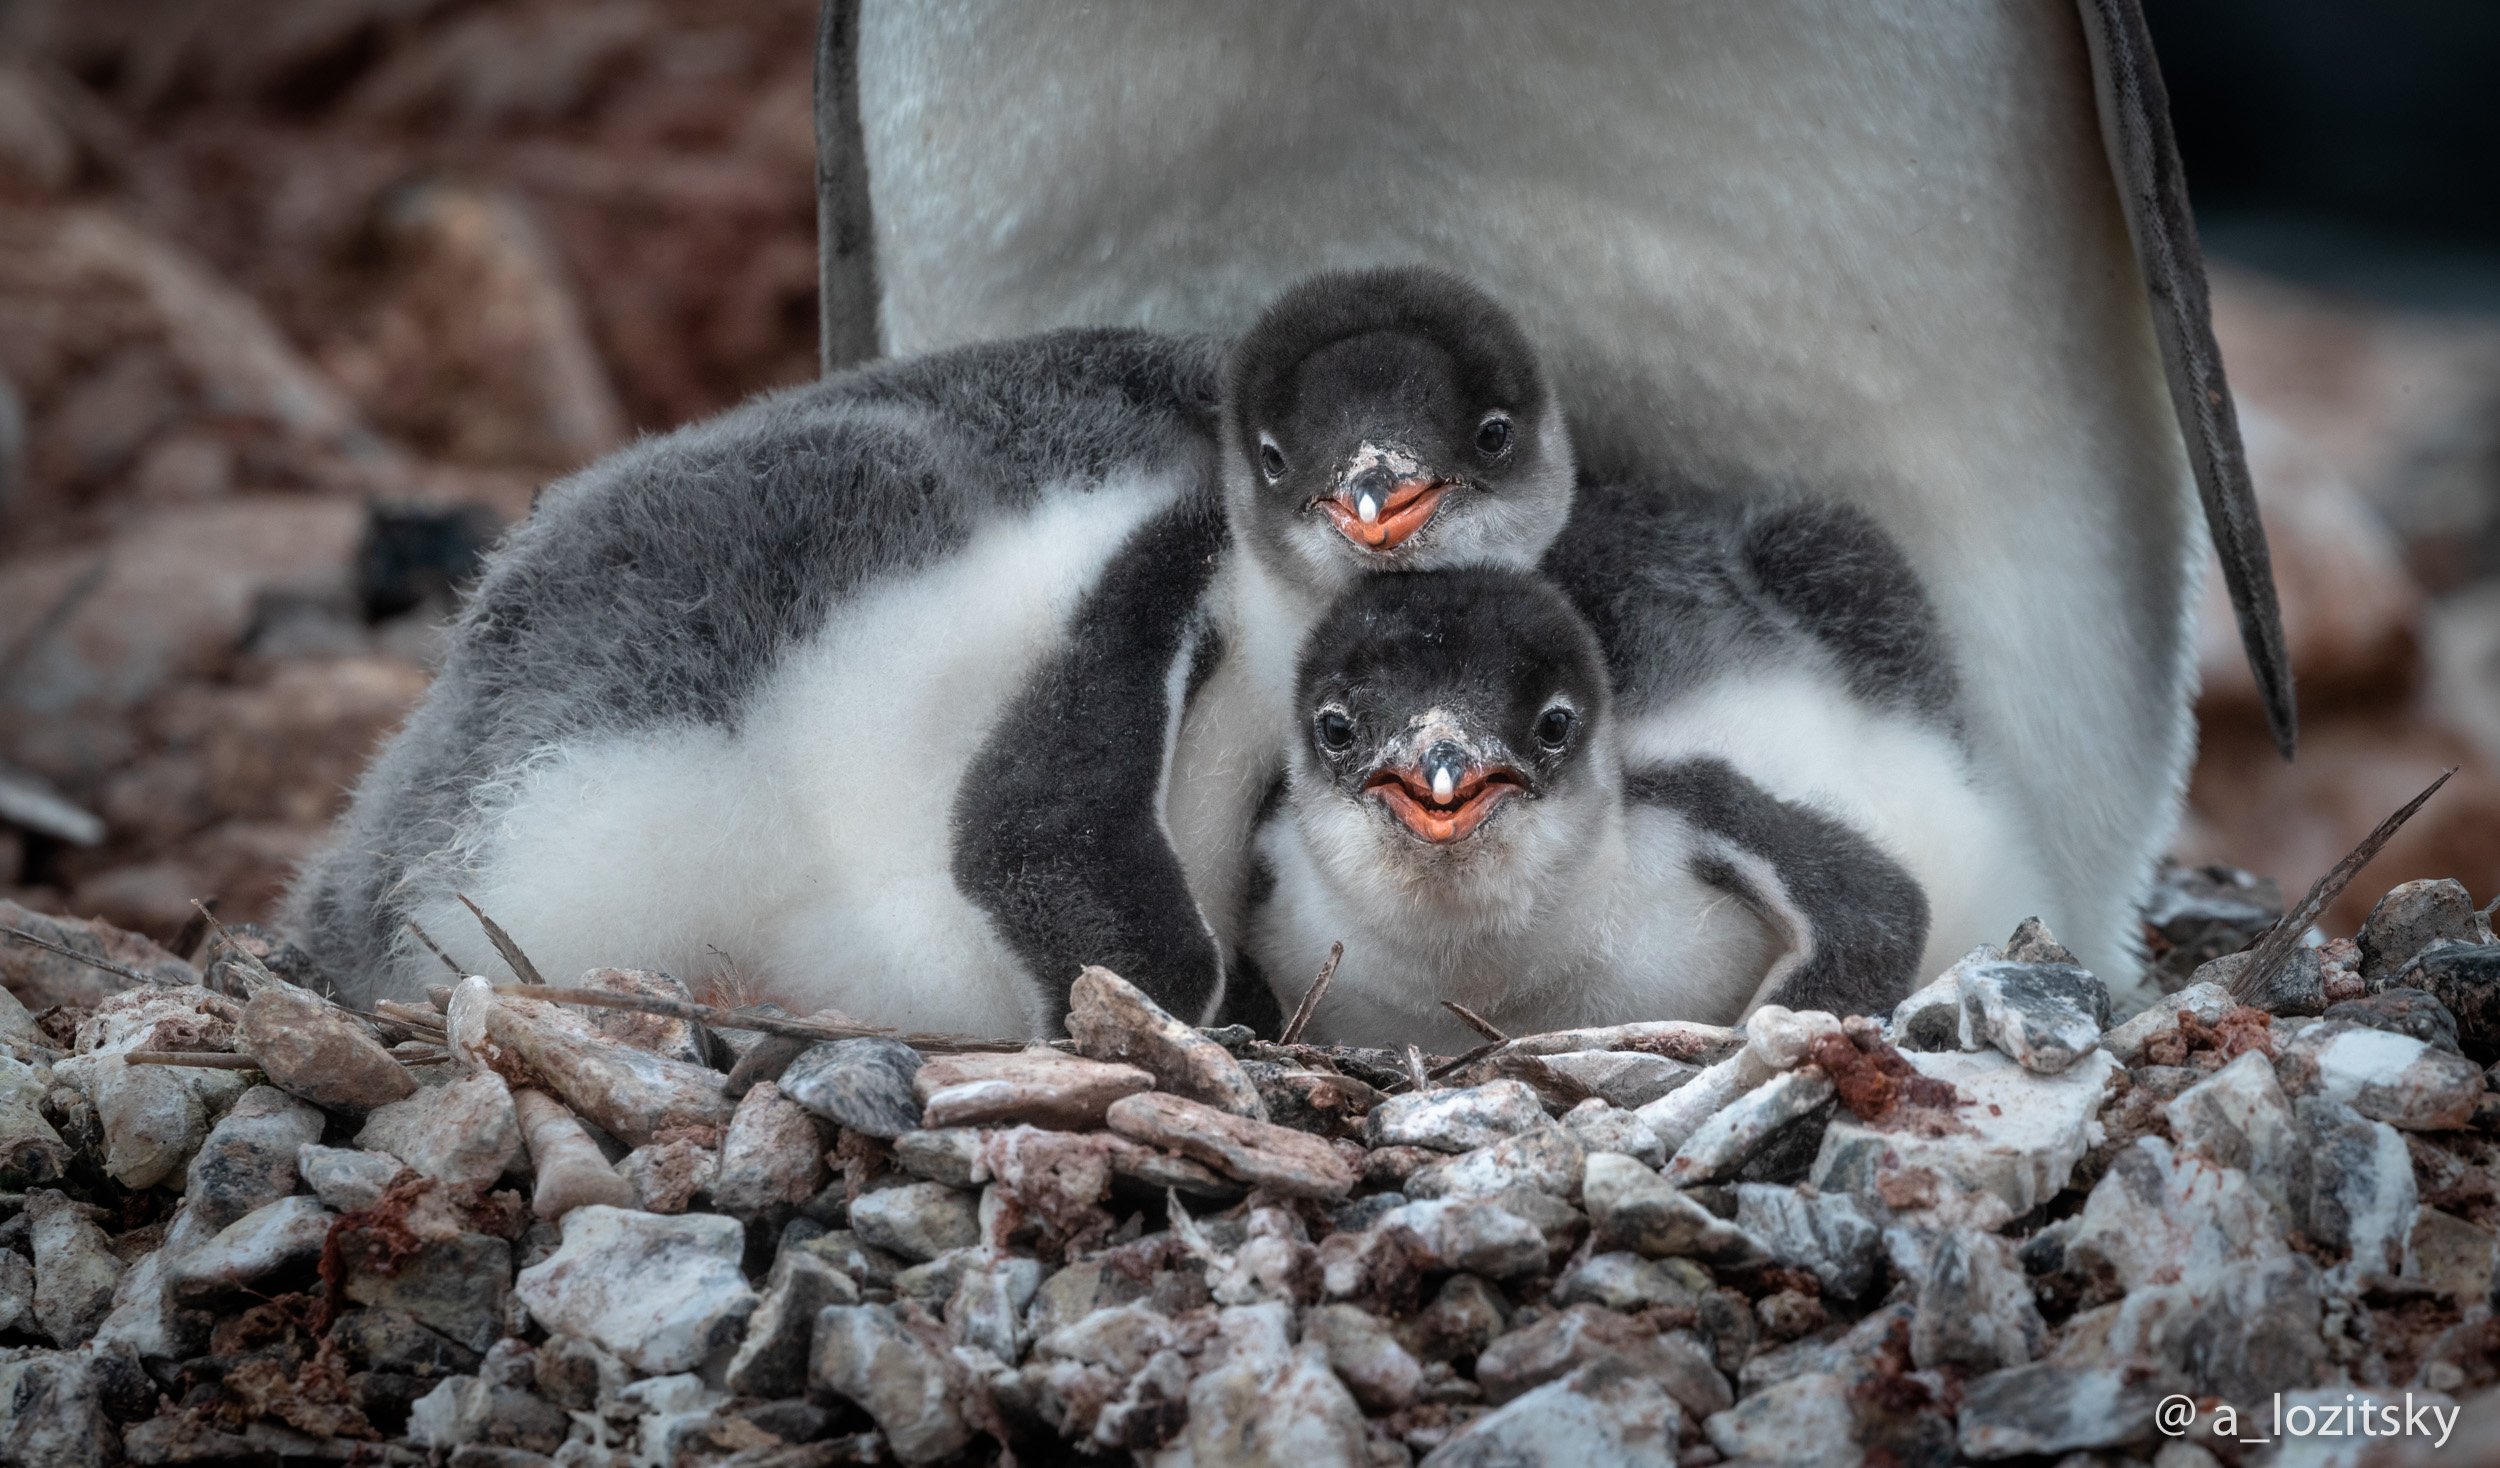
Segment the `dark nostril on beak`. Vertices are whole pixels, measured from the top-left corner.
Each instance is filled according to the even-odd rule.
[[[1359,516],[1366,521],[1374,519],[1386,505],[1395,482],[1395,475],[1386,465],[1374,463],[1359,471],[1345,482],[1345,490]]]
[[[1431,787],[1435,801],[1445,801],[1451,799],[1472,762],[1467,752],[1453,741],[1439,741],[1427,750],[1422,761],[1422,774]]]

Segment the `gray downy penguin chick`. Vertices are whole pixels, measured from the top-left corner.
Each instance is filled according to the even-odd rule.
[[[1258,847],[1268,880],[1255,920],[1251,956],[1289,1004],[1332,940],[1347,947],[1311,1033],[1336,1041],[1458,1049],[1474,1041],[1440,1006],[1453,999],[1514,1033],[1669,1016],[1728,1022],[1761,1001],[1820,1008],[1908,990],[1926,931],[1926,906],[1916,883],[1862,835],[1812,808],[1776,799],[1719,758],[1627,769],[1604,655],[1591,628],[1548,582],[1522,573],[1485,570],[1369,581],[1346,593],[1314,631],[1301,664],[1300,735],[1284,799],[1263,824]]]
[[[628,449],[558,484],[488,563],[430,697],[366,775],[330,849],[294,884],[288,916],[347,995],[411,992],[440,974],[405,929],[413,918],[472,972],[504,972],[457,899],[471,897],[554,979],[600,964],[662,968],[694,979],[730,967],[772,999],[898,1025],[1000,1035],[1056,1033],[1078,967],[1107,963],[1179,1014],[1200,1019],[1222,1002],[1228,942],[1192,884],[1224,863],[1203,844],[1241,770],[1274,765],[1277,718],[1257,737],[1207,705],[1260,700],[1245,658],[1299,634],[1315,578],[1253,576],[1242,564],[1289,553],[1227,524],[1228,498],[1303,493],[1300,480],[1240,485],[1257,467],[1218,474],[1220,356],[1210,343],[1083,329],[860,369]],[[1306,466],[1351,460],[1327,435],[1468,388],[1465,434],[1499,406],[1536,425],[1550,412],[1531,362],[1522,397],[1484,402],[1461,314],[1371,336],[1351,375],[1323,378],[1341,414],[1299,415],[1294,391],[1273,399],[1279,433]],[[1445,443],[1399,441],[1453,487],[1404,544],[1348,555],[1337,575],[1423,556],[1517,495],[1514,466],[1559,450],[1450,465]],[[1311,312],[1346,320],[1346,303],[1384,295],[1409,304],[1381,319],[1409,323],[1423,304],[1481,301],[1458,281],[1405,274],[1319,283],[1273,319],[1249,387],[1295,377],[1302,359],[1274,342]],[[1563,521],[1559,500],[1507,556],[1531,561]],[[1245,840],[1265,778],[1240,795],[1234,841]]]
[[[1850,506],[1764,482],[1735,495],[1670,484],[1608,482],[1581,485],[1570,522],[1542,565],[1595,629],[1614,682],[1619,748],[1631,769],[1656,771],[1721,760],[1773,798],[1822,813],[1863,836],[1909,873],[1926,895],[1930,920],[1917,974],[1930,978],[1978,945],[1999,942],[2024,919],[2053,910],[2056,895],[2041,829],[2012,788],[1972,751],[1965,694],[1947,636],[1909,561],[1869,516]],[[1692,818],[1705,824],[1744,819],[1715,813],[1702,790],[1686,800]],[[1848,1002],[1870,1014],[1890,1002],[1864,993]],[[1842,1009],[1840,994],[1808,1007]]]

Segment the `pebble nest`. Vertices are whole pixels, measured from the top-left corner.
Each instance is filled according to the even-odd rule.
[[[2492,1300],[2500,1184],[2500,942],[2455,882],[2410,883],[2387,894],[2356,941],[2313,943],[2254,986],[2241,950],[2270,920],[2238,881],[2174,872],[2148,920],[2176,990],[2131,1017],[2035,923],[1966,959],[1883,1017],[1760,1010],[1739,1030],[1676,1021],[1497,1039],[1457,1058],[1289,1043],[1185,1025],[1103,969],[1077,981],[1065,1043],[1014,1048],[851,1032],[834,1015],[760,1034],[655,974],[601,969],[549,997],[450,974],[428,1003],[342,1010],[273,934],[217,931],[204,969],[128,935],[8,908],[0,1068],[0,1461],[30,1465],[341,1462],[492,1468],[802,1468],[851,1463],[1529,1465],[2354,1462],[2500,1462],[2500,1335]],[[2292,1407],[2396,1403],[2425,1436],[2246,1439]],[[13,998],[102,965],[110,985],[33,1013]],[[2196,1420],[2165,1433],[2155,1408],[2176,1396]]]

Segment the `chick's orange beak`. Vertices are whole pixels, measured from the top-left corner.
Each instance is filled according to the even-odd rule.
[[[1421,769],[1385,769],[1373,775],[1364,788],[1413,834],[1433,845],[1449,845],[1463,840],[1481,826],[1501,802],[1526,788],[1518,772],[1505,766],[1487,765],[1470,767],[1445,796],[1438,794]]]
[[[1393,549],[1413,536],[1431,520],[1450,485],[1428,476],[1412,476],[1396,480],[1388,489],[1385,499],[1372,505],[1373,518],[1365,519],[1363,501],[1351,487],[1340,488],[1334,496],[1318,502],[1341,534],[1354,543],[1376,552]]]

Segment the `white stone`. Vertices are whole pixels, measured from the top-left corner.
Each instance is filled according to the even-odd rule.
[[[2167,1284],[2243,1260],[2279,1257],[2287,1252],[2271,1210],[2244,1173],[2192,1156],[2179,1156],[2167,1141],[2149,1135],[2120,1151],[2092,1191],[2067,1240],[2065,1252],[2068,1265],[2113,1294],[2148,1284]]]
[[[1818,1188],[1873,1197],[1897,1213],[1926,1213],[1935,1224],[1992,1229],[2041,1205],[2062,1190],[2076,1163],[2104,1137],[2097,1119],[2116,1060],[2098,1050],[2056,1075],[2037,1075],[1995,1051],[1908,1053],[1903,1057],[1920,1072],[1954,1085],[1963,1102],[1952,1110],[1957,1129],[1940,1136],[1906,1125],[1895,1131],[1842,1113],[1831,1121],[1809,1177]]]
[[[552,1329],[583,1336],[646,1374],[691,1370],[721,1348],[735,1344],[758,1299],[740,1270],[745,1231],[735,1219],[714,1215],[666,1216],[592,1204],[569,1212],[562,1221],[563,1243],[548,1259],[519,1273],[516,1293],[537,1319]]]

